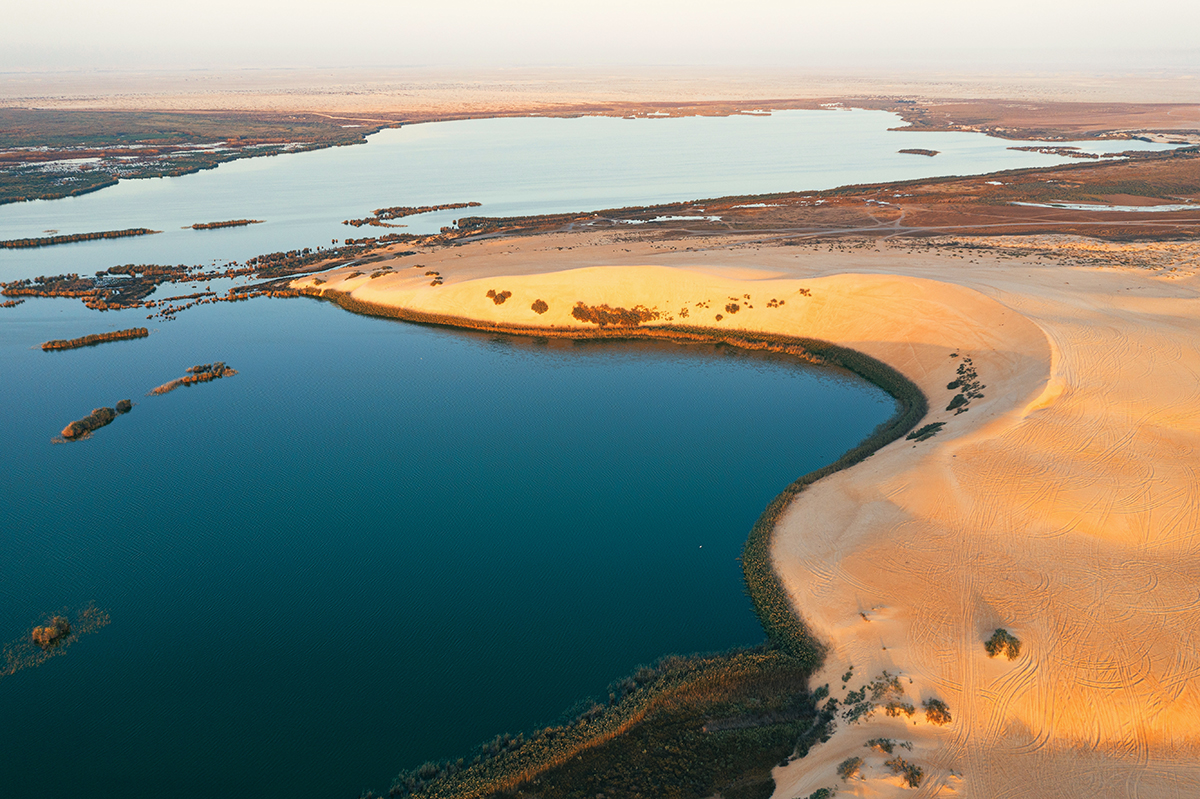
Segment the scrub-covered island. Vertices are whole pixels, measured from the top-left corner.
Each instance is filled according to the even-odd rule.
[[[1200,790],[1200,645],[1189,632],[1200,625],[1200,497],[1195,476],[1200,427],[1200,130],[1159,129],[1178,107],[1050,108],[1043,119],[997,105],[958,103],[954,119],[973,115],[1001,135],[1160,137],[1175,149],[1084,159],[1065,166],[781,194],[730,197],[599,211],[504,218],[464,215],[435,234],[396,232],[252,258],[225,268],[147,265],[9,282],[7,297],[78,297],[101,311],[157,307],[151,293],[163,284],[236,277],[259,281],[200,297],[194,305],[261,297],[330,302],[355,313],[423,324],[550,339],[659,339],[774,352],[859,374],[893,396],[897,413],[841,458],[781,489],[748,534],[740,565],[767,643],[726,653],[667,657],[627,675],[553,724],[496,738],[401,773],[385,793],[400,797],[651,797],[827,799],[833,796],[1097,796],[1135,788],[1138,796],[1183,796]],[[950,105],[895,102],[914,127],[946,128]],[[433,205],[383,208],[346,224],[375,228]],[[155,391],[235,373],[215,362]],[[907,149],[936,163],[936,150]],[[168,322],[191,306],[169,306]]]

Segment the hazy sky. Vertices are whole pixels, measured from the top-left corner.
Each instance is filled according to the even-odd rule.
[[[400,66],[636,65],[941,67],[964,66],[1025,68],[1052,65],[1068,68],[1200,68],[1200,0],[1089,1],[1018,0],[984,3],[973,0],[826,0],[822,2],[763,0],[651,0],[482,2],[478,0],[314,2],[310,0],[212,0],[184,3],[168,0],[14,0],[6,4],[0,71],[94,68],[176,68]]]

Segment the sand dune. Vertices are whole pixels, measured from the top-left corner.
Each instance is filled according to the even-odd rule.
[[[910,702],[937,696],[948,703],[955,720],[945,727],[880,714],[856,725],[842,723],[832,740],[777,772],[777,797],[806,797],[816,789],[837,784],[836,765],[850,755],[865,757],[864,779],[841,784],[843,796],[1200,796],[1200,482],[1200,298],[1195,268],[1172,270],[1072,266],[972,253],[975,264],[949,253],[880,248],[822,250],[749,246],[714,237],[670,242],[565,234],[471,244],[397,260],[394,274],[345,280],[351,268],[330,274],[325,285],[373,303],[524,325],[580,326],[569,312],[576,302],[656,308],[667,321],[819,337],[861,350],[900,369],[930,397],[929,421],[947,422],[940,434],[926,442],[896,441],[859,465],[820,481],[800,496],[781,521],[774,556],[799,612],[831,649],[826,666],[814,679],[839,698],[884,670],[899,674]],[[902,788],[864,741],[883,736],[914,742],[906,757],[926,769],[920,791]],[[963,357],[970,357],[985,390],[963,415],[943,410],[955,391],[946,389]],[[1003,626],[1023,641],[1018,659],[988,659],[982,641]],[[446,285],[430,286],[425,270],[441,271]],[[512,292],[502,305],[486,297],[487,290]],[[539,298],[550,306],[541,316],[529,307]]]

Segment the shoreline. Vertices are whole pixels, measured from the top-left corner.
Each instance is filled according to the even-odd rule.
[[[820,249],[772,245],[714,232],[661,231],[653,237],[598,230],[562,232],[462,243],[416,256],[445,281],[434,287],[405,267],[373,280],[343,267],[321,275],[321,287],[350,294],[352,300],[448,317],[471,317],[480,325],[590,330],[569,312],[575,303],[657,311],[663,325],[738,326],[722,335],[780,333],[835,342],[890,365],[930,398],[926,423],[946,423],[929,441],[894,441],[858,463],[809,483],[777,514],[769,553],[791,606],[828,651],[811,684],[829,683],[834,697],[883,672],[899,675],[911,701],[944,699],[954,717],[946,727],[896,717],[850,722],[800,761],[774,769],[779,799],[803,797],[836,781],[836,766],[848,757],[864,756],[869,789],[889,796],[903,790],[863,744],[884,736],[909,741],[931,789],[999,797],[1018,775],[1037,769],[1047,790],[1074,796],[1085,773],[1105,781],[1143,780],[1149,795],[1167,795],[1178,780],[1200,779],[1200,732],[1186,710],[1200,699],[1200,648],[1168,631],[1200,623],[1200,604],[1185,601],[1200,576],[1200,562],[1186,546],[1200,516],[1188,454],[1200,448],[1200,403],[1188,376],[1200,372],[1200,352],[1194,348],[1200,275],[1194,242],[1084,242],[1068,236],[1040,238],[1022,250],[1017,239],[980,239],[965,250],[881,242],[824,242]],[[957,366],[977,371],[981,392],[964,416],[950,409]],[[1016,661],[988,659],[984,643],[996,627],[1008,630],[1023,642]],[[712,321],[731,297],[742,306],[736,315]]]
[[[886,392],[897,404],[896,412],[864,439],[829,464],[798,477],[777,494],[759,516],[746,537],[741,560],[745,584],[757,616],[770,643],[800,661],[811,672],[822,665],[825,648],[790,605],[785,587],[770,556],[778,520],[805,487],[828,475],[853,466],[913,430],[928,412],[928,400],[917,386],[888,364],[834,343],[809,338],[706,327],[675,325],[637,326],[609,328],[561,328],[533,325],[514,325],[434,314],[359,300],[342,291],[314,289],[302,291],[302,295],[330,302],[352,313],[394,319],[410,323],[521,336],[582,340],[651,340],[690,343],[720,343],[748,350],[765,350],[796,357],[815,366],[831,366],[848,371]]]

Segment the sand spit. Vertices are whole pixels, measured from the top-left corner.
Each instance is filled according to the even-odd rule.
[[[422,269],[399,269],[375,279],[341,270],[324,275],[322,285],[366,302],[432,314],[565,330],[596,326],[571,315],[577,303],[658,313],[640,325],[691,324],[823,339],[855,349],[893,366],[924,390],[932,408],[921,424],[946,423],[931,439],[896,441],[858,465],[821,480],[799,496],[780,521],[773,556],[800,615],[828,648],[826,664],[814,677],[838,698],[886,670],[899,675],[909,703],[943,698],[954,717],[946,726],[879,713],[855,724],[842,721],[832,740],[776,773],[778,798],[803,797],[833,784],[862,797],[908,793],[868,740],[884,737],[913,743],[903,758],[924,768],[923,795],[1176,796],[1200,794],[1200,648],[1192,631],[1200,627],[1200,499],[1196,471],[1200,434],[1200,297],[1195,268],[1162,269],[1160,243],[1142,267],[1128,243],[1109,260],[1104,244],[1080,259],[1081,240],[1065,239],[1067,262],[1045,260],[1050,237],[1033,253],[878,244],[760,248],[717,236],[670,240],[571,233],[475,243],[420,255]],[[949,388],[967,357],[981,387],[965,413],[945,409],[958,391]],[[998,627],[1022,642],[1017,658],[989,658],[984,644]],[[835,769],[850,757],[862,757],[861,780],[841,781]],[[430,287],[424,268],[439,271],[445,284]],[[1172,263],[1188,263],[1189,255],[1171,251]],[[501,305],[487,291],[511,293]]]

